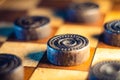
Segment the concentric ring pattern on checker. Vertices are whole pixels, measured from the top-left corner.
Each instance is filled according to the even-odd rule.
[[[22,64],[21,59],[14,55],[10,54],[0,54],[0,80],[23,80],[24,73],[23,72],[23,68]]]
[[[88,39],[85,38],[85,37],[78,35],[72,34],[68,34],[66,35],[62,35],[56,36],[48,41],[48,45],[54,48],[54,49],[58,49],[59,51],[59,49],[65,51],[77,50],[82,48],[88,45],[89,42]]]
[[[120,61],[102,61],[104,62],[100,62],[94,65],[91,70],[90,75],[90,80],[120,80]]]

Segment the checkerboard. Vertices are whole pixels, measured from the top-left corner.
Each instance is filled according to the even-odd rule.
[[[27,11],[27,15],[47,15],[51,20],[51,26],[52,30],[51,34],[47,37],[42,39],[31,41],[19,41],[14,37],[13,30],[13,25],[11,24],[1,22],[0,25],[0,53],[8,53],[13,54],[21,58],[23,63],[24,69],[24,80],[87,80],[89,75],[89,71],[91,67],[92,66],[97,63],[101,61],[108,60],[119,60],[120,54],[120,47],[116,47],[105,44],[102,40],[103,37],[100,35],[102,34],[104,29],[103,26],[105,22],[110,21],[116,19],[120,19],[120,11],[116,11],[112,10],[110,12],[102,13],[101,15],[101,19],[98,21],[94,23],[87,24],[81,23],[72,23],[63,21],[63,19],[59,17],[53,15],[53,11],[49,9],[41,8],[36,8],[38,9],[29,10]],[[88,38],[90,42],[90,55],[89,59],[85,62],[79,65],[75,66],[66,67],[62,66],[57,66],[52,64],[47,60],[46,53],[47,46],[46,44],[49,39],[50,38],[56,35],[62,34],[66,34],[64,33],[73,33],[82,35]]]

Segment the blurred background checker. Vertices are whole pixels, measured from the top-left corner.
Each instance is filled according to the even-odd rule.
[[[48,41],[47,46],[47,54],[48,60],[52,63],[56,65],[67,66],[77,65],[82,63],[86,61],[87,60],[88,60],[90,53],[89,43],[88,39],[82,36],[75,34],[61,34],[63,35],[58,35],[53,37]]]
[[[104,27],[105,27],[104,34],[104,42],[108,44],[113,46],[117,46],[120,47],[120,20],[116,20],[106,23]]]
[[[90,2],[85,2],[83,3],[75,3],[74,5],[74,3],[70,5],[67,12],[68,18],[68,20],[75,22],[81,22],[82,24],[82,22],[86,23],[90,23],[98,21],[100,18],[101,12],[100,14],[99,6],[97,4]]]
[[[49,36],[51,31],[50,26],[50,21],[48,17],[38,16],[33,16],[29,17],[31,16],[25,16],[27,17],[23,17],[16,20],[14,24],[16,26],[14,27],[16,38],[19,40],[35,40]]]
[[[22,65],[21,58],[20,60],[17,56],[9,54],[0,54],[0,80],[23,80],[24,75],[23,70],[23,66]]]
[[[120,61],[102,61],[104,62],[100,62],[93,66],[90,73],[90,80],[120,80]]]

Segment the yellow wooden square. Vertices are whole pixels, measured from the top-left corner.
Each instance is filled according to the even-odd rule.
[[[55,69],[41,68],[37,68],[31,77],[30,80],[87,80],[88,72],[79,71],[65,70]]]
[[[92,64],[93,65],[99,62],[107,60],[119,60],[120,62],[120,49],[115,49],[101,48],[97,48],[95,55],[93,59]]]
[[[98,4],[101,12],[104,13],[108,13],[112,8],[113,4],[111,0],[91,0],[95,3]]]
[[[51,27],[60,27],[64,22],[64,21],[61,17],[55,16],[53,10],[49,8],[38,8],[36,9],[28,10],[28,15],[33,16],[45,16],[50,18],[50,21]]]
[[[120,11],[112,11],[107,14],[106,15],[104,23],[114,20],[120,20]]]
[[[44,52],[46,49],[46,45],[44,44],[35,44],[31,43],[17,42],[8,42],[4,43],[0,49],[0,54],[3,53],[13,54],[19,57],[23,60],[23,65],[26,66],[30,66],[34,67],[37,66],[37,65],[39,61],[42,57],[44,53]]]
[[[65,26],[61,26],[57,32],[56,35],[63,34],[68,34],[66,33],[74,34],[78,34],[84,36],[88,38],[90,42],[90,46],[92,47],[96,47],[98,42],[98,38],[95,38],[99,36],[102,30],[102,28],[101,27],[93,26],[95,27],[91,26],[87,26],[75,25],[63,25]]]

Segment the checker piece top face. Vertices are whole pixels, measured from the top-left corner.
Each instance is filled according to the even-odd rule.
[[[48,41],[48,45],[53,48],[57,50],[65,51],[69,51],[78,50],[83,48],[87,46],[89,43],[88,39],[82,36],[73,34],[67,34],[63,35],[59,35],[52,38]]]
[[[22,28],[27,29],[40,27],[50,22],[49,18],[42,16],[33,16],[29,17],[31,16],[25,16],[27,17],[22,17],[18,19],[13,23],[16,25],[17,25]]]
[[[0,54],[0,80],[23,80],[23,74],[24,76],[23,71],[22,63],[21,59],[14,55],[8,54]]]
[[[109,22],[105,24],[105,30],[108,31],[112,33],[120,34],[120,20],[116,20]]]
[[[99,8],[100,7],[96,4],[91,2],[86,2],[84,3],[79,3],[71,4],[68,8],[67,13],[67,17],[69,21],[77,22],[86,23],[91,23],[95,22],[99,20],[101,16],[100,13],[101,15]]]
[[[3,74],[12,70],[13,69],[14,69],[20,65],[21,65],[21,60],[15,56],[7,54],[0,54],[0,74]]]
[[[27,17],[22,17],[18,19],[14,22],[15,28],[14,26],[14,31],[17,39],[20,40],[35,40],[39,39],[44,38],[50,35],[51,31],[50,24],[50,19],[48,17],[40,16],[25,16]],[[46,29],[47,31],[45,34]]]
[[[75,4],[71,5],[71,8],[76,9],[84,10],[91,9],[96,9],[100,7],[97,5],[97,4],[89,2],[84,2],[86,3],[81,3],[74,5]]]
[[[51,63],[58,65],[68,66],[73,65],[77,65],[87,60],[89,56],[89,43],[88,39],[82,36],[75,34],[64,34],[62,35],[58,35],[50,39],[47,44],[48,45],[47,49],[47,53],[48,59]]]
[[[92,67],[91,72],[90,80],[120,80],[120,62],[118,61],[106,61],[98,63]]]
[[[104,32],[104,42],[108,44],[113,46],[117,46],[120,47],[120,20],[116,20],[109,22],[105,24],[104,29],[105,29]]]

